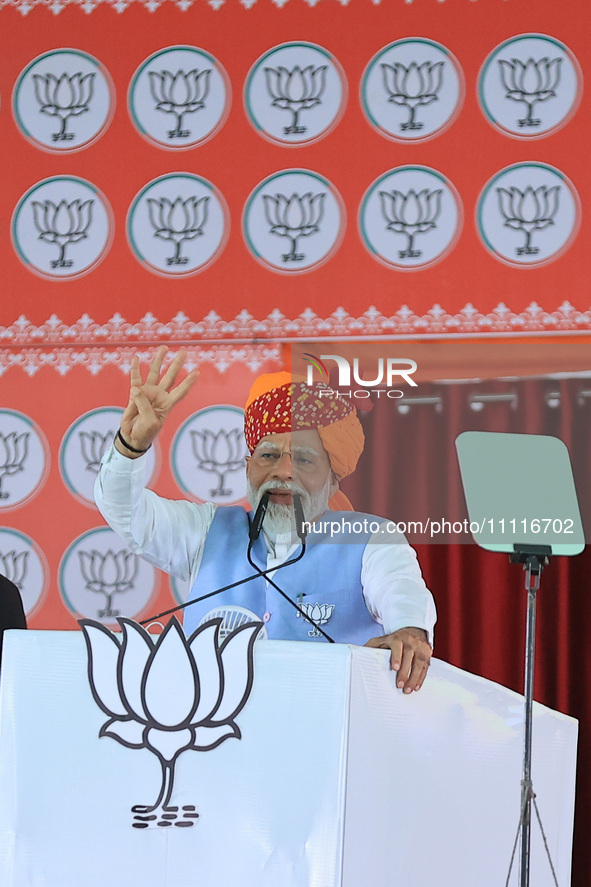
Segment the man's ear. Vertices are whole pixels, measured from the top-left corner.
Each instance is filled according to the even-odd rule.
[[[340,477],[333,471],[331,471],[331,480],[330,495],[331,497],[338,491],[339,487]]]

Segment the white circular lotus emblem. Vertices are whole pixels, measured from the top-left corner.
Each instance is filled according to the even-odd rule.
[[[450,125],[459,113],[465,93],[463,72],[457,60],[449,50],[434,41],[422,38],[409,38],[394,42],[378,52],[367,66],[361,81],[361,104],[369,123],[384,136],[399,141],[422,141],[436,136]]]
[[[126,548],[124,542],[110,529],[101,527],[84,533],[72,542],[65,552],[59,566],[59,580],[60,592],[66,606],[74,615],[94,619],[107,624],[115,623],[119,616],[135,618],[147,607],[156,589],[157,582],[155,569],[138,555]]]
[[[186,420],[177,432],[173,441],[171,452],[171,468],[177,483],[182,490],[198,501],[211,501],[221,504],[236,504],[244,501],[246,493],[246,458],[248,452],[244,436],[244,413],[240,408],[229,405],[220,405],[199,410]]]
[[[12,218],[12,235],[13,245],[20,259],[29,269],[43,277],[54,279],[74,279],[90,272],[102,261],[111,244],[113,232],[112,211],[104,195],[88,181],[68,176],[58,176],[36,183],[19,201]]]
[[[93,490],[103,454],[111,445],[121,422],[122,408],[101,408],[87,412],[74,422],[67,431],[62,441],[59,455],[60,469],[64,482],[71,493],[84,504],[95,507]],[[153,447],[142,458],[147,461],[149,482],[153,479],[156,465],[155,447]]]
[[[487,183],[478,200],[476,218],[478,231],[485,246],[496,258],[510,265],[521,267],[537,266],[554,260],[568,248],[576,235],[580,220],[580,201],[574,186],[561,171],[540,163],[523,163],[504,168]]]
[[[515,137],[531,139],[546,136],[563,126],[574,113],[580,101],[582,90],[582,73],[576,57],[564,44],[554,38],[539,34],[524,34],[511,38],[496,47],[486,60],[480,72],[478,93],[482,110],[491,124],[504,133]]]
[[[363,197],[359,215],[360,234],[365,246],[374,257],[389,266],[405,270],[415,270],[427,267],[442,259],[454,246],[460,233],[463,217],[460,199],[455,187],[438,171],[426,167],[408,166],[391,170],[375,181]]]
[[[115,101],[114,89],[110,75],[99,61],[87,53],[72,49],[59,49],[39,55],[20,74],[13,92],[13,112],[16,123],[23,135],[41,149],[59,153],[78,151],[93,143],[105,132],[113,116]]]
[[[129,243],[136,257],[149,270],[162,275],[177,277],[187,276],[200,272],[217,259],[225,245],[229,231],[229,215],[225,201],[220,192],[207,180],[189,173],[176,173],[157,178],[146,185],[135,198],[129,210],[127,221],[127,232]]]
[[[324,48],[310,43],[294,42],[276,46],[260,57],[249,72],[245,86],[244,101],[247,114],[254,127],[266,138],[281,145],[300,145],[309,144],[323,137],[335,127],[341,117],[346,103],[347,91],[345,75],[338,61]]]
[[[0,527],[0,573],[6,577],[16,585],[20,592],[26,617],[32,616],[39,608],[47,592],[49,581],[49,570],[44,554],[36,543],[27,535],[6,527]]]
[[[140,134],[159,147],[174,150],[192,148],[212,138],[222,126],[228,114],[231,100],[230,82],[224,69],[213,56],[201,49],[189,46],[171,46],[152,55],[139,66],[131,81],[128,98],[129,111],[133,122]]]
[[[27,415],[8,409],[0,409],[0,511],[10,510],[24,504],[37,494],[45,481],[49,468],[49,447],[41,430]]]
[[[272,175],[259,184],[250,195],[246,204],[243,217],[243,229],[246,243],[255,258],[272,270],[290,274],[308,271],[324,263],[334,254],[342,239],[345,223],[345,208],[339,193],[329,181],[318,174],[309,170],[289,169]]]

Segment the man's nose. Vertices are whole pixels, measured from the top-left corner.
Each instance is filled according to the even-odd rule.
[[[283,452],[275,464],[274,475],[278,478],[284,480],[291,480],[292,476],[292,465],[291,454],[288,452]]]

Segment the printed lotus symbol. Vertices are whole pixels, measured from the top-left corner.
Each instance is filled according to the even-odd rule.
[[[67,123],[69,119],[89,111],[89,104],[93,96],[95,72],[83,75],[80,71],[70,76],[65,72],[58,77],[50,73],[44,76],[37,74],[33,75],[35,96],[40,106],[40,112],[62,119],[60,131],[52,134],[53,141],[72,140],[76,135],[72,132],[67,132]]]
[[[2,483],[5,477],[10,477],[24,470],[28,451],[30,432],[22,432],[20,435],[15,432],[10,432],[5,435],[0,432],[0,500],[9,498],[10,493],[2,489]]]
[[[405,234],[408,240],[406,249],[399,251],[400,258],[417,258],[422,255],[422,251],[413,249],[414,238],[418,234],[423,234],[437,227],[436,221],[440,214],[442,189],[431,190],[425,189],[417,192],[412,188],[405,194],[397,190],[379,192],[382,214],[387,224],[386,228],[392,232]]]
[[[290,252],[282,256],[283,262],[294,261],[302,261],[306,255],[297,252],[297,240],[301,237],[306,237],[318,232],[320,222],[323,217],[325,193],[313,195],[309,192],[301,196],[294,192],[289,198],[282,194],[270,195],[263,195],[265,216],[269,225],[269,233],[288,238],[291,242]]]
[[[433,62],[425,61],[419,65],[413,61],[407,67],[397,61],[392,64],[381,63],[384,87],[388,95],[388,102],[398,105],[407,107],[410,113],[409,119],[400,125],[401,131],[422,129],[424,124],[415,120],[416,111],[421,106],[426,106],[438,100],[438,94],[443,81],[443,70],[444,62]]]
[[[247,702],[253,686],[254,644],[262,623],[248,623],[235,630],[221,643],[219,637],[220,618],[203,623],[187,640],[174,616],[159,637],[155,638],[130,619],[119,619],[123,634],[117,635],[92,620],[80,620],[88,651],[88,672],[91,691],[97,705],[109,718],[100,729],[99,737],[109,736],[130,749],[147,749],[158,757],[162,773],[160,790],[154,803],[147,806],[133,806],[132,811],[138,813],[134,827],[146,828],[151,821],[154,825],[170,825],[178,808],[169,806],[173,793],[176,761],[187,750],[210,751],[229,738],[242,738],[235,720]],[[183,808],[184,814],[177,825],[191,825],[198,816],[193,805]],[[156,810],[165,811],[162,821],[157,821]]]
[[[516,249],[517,255],[536,255],[540,248],[531,246],[531,241],[534,231],[544,229],[554,224],[554,218],[558,209],[558,194],[561,186],[557,185],[552,187],[542,186],[535,189],[528,185],[523,192],[513,186],[508,189],[502,188],[497,188],[501,213],[505,219],[504,226],[517,230],[522,230],[526,238],[525,245]]]
[[[109,430],[104,434],[98,431],[92,431],[88,432],[82,431],[79,433],[79,437],[82,457],[86,464],[86,469],[96,474],[98,473],[102,457],[113,441],[115,435],[114,431]]]
[[[13,550],[3,553],[0,552],[0,573],[14,583],[22,593],[27,571],[27,564],[29,553],[28,551],[23,551],[19,553]]]
[[[69,203],[65,200],[61,200],[57,205],[50,200],[46,200],[42,202],[32,201],[35,228],[40,232],[39,239],[50,243],[56,243],[60,250],[60,254],[57,259],[50,262],[52,268],[73,266],[73,260],[65,260],[65,251],[69,244],[75,244],[87,238],[92,219],[93,198],[83,201],[76,199]]]
[[[327,65],[316,67],[309,65],[302,69],[296,65],[291,71],[282,66],[264,69],[267,89],[273,100],[271,104],[275,107],[290,111],[292,115],[291,124],[283,129],[284,134],[300,134],[305,133],[307,128],[298,124],[299,113],[304,110],[312,108],[321,103],[321,96],[325,88]]]
[[[321,633],[318,631],[317,626],[326,624],[331,617],[335,607],[334,604],[305,603],[299,602],[300,609],[309,617],[304,621],[310,621],[313,625],[313,629],[307,632],[309,637],[321,637]],[[300,612],[296,616],[300,618]]]
[[[209,430],[199,431],[195,430],[190,432],[192,448],[198,468],[217,474],[218,481],[217,487],[210,490],[211,497],[231,495],[232,490],[224,487],[224,482],[226,474],[244,467],[246,454],[243,436],[239,429],[235,428],[228,431],[221,429],[216,433]]]
[[[126,549],[115,552],[109,548],[104,554],[96,550],[88,551],[79,550],[80,566],[87,590],[104,595],[106,601],[105,608],[97,613],[99,618],[118,617],[121,611],[112,609],[114,595],[124,593],[132,589],[138,572],[139,563],[138,556]]]
[[[175,252],[173,256],[166,259],[168,265],[188,264],[189,258],[180,254],[183,241],[193,240],[203,234],[203,228],[207,221],[209,195],[199,198],[192,196],[184,200],[180,196],[171,202],[166,196],[159,199],[147,198],[150,223],[154,229],[154,236],[175,243]]]
[[[530,57],[525,63],[518,59],[504,60],[499,59],[500,73],[502,83],[506,91],[506,98],[519,102],[525,103],[527,107],[527,117],[517,121],[520,127],[535,127],[541,125],[541,119],[533,117],[534,106],[556,96],[556,89],[560,80],[560,66],[562,61],[560,57],[552,59],[545,57],[536,61]]]
[[[182,119],[185,114],[193,113],[205,107],[205,100],[208,94],[211,69],[205,69],[201,71],[195,69],[185,72],[179,68],[175,74],[166,70],[158,72],[152,71],[148,73],[151,93],[156,103],[156,109],[166,113],[173,114],[177,117],[176,129],[168,131],[168,138],[187,138],[191,131],[182,129]]]

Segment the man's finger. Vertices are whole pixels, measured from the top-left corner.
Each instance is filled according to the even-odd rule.
[[[181,349],[169,366],[160,380],[159,385],[168,391],[174,383],[180,370],[182,367],[186,359],[187,353],[185,349]]]
[[[162,364],[165,356],[168,350],[167,346],[164,345],[159,347],[149,369],[146,379],[146,385],[157,385],[160,377]]]
[[[186,396],[196,381],[199,375],[199,370],[192,370],[185,378],[182,382],[171,391],[169,393],[171,405],[174,405]]]
[[[413,649],[406,644],[403,649],[400,667],[398,670],[397,685],[400,688],[406,691],[413,671],[413,666],[415,658]]]
[[[142,385],[142,381],[140,368],[140,364],[138,355],[134,355],[132,359],[130,374],[130,381],[131,387],[138,387]]]

